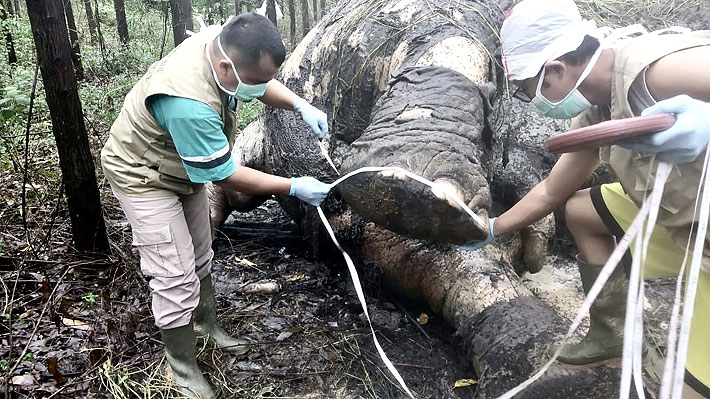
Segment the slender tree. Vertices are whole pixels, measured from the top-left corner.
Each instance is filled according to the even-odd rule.
[[[87,18],[87,22],[89,27],[91,42],[90,40],[91,45],[95,45],[97,41],[97,32],[96,19],[92,9],[91,0],[83,0]]]
[[[2,33],[5,39],[5,45],[7,49],[8,55],[8,64],[12,65],[17,63],[17,57],[13,38],[10,30],[8,26],[5,22],[8,18],[8,14],[4,5],[0,3],[0,25],[2,28]]]
[[[220,24],[223,24],[225,21],[225,9],[224,5],[222,1],[219,1],[217,4],[218,11],[220,22]]]
[[[308,0],[301,0],[301,15],[302,19],[303,35],[304,36],[307,34],[310,29],[309,13]]]
[[[275,25],[277,25],[277,20],[276,7],[275,0],[266,0],[266,15],[269,20]]]
[[[169,0],[171,8],[174,43],[176,47],[187,37],[186,30],[193,30],[192,15],[192,4],[191,0]]]
[[[13,13],[15,15],[19,17],[21,16],[21,8],[19,0],[12,0],[14,8]]]
[[[312,0],[312,5],[313,11],[312,9],[313,15],[313,21],[314,25],[316,24],[319,19],[318,12],[318,0]]]
[[[14,15],[15,11],[14,6],[12,0],[0,0],[0,5],[4,7],[8,15]]]
[[[235,15],[240,15],[242,12],[242,1],[240,0],[235,0]]]
[[[161,3],[162,10],[161,10],[163,18],[163,31],[161,43],[161,47],[160,54],[159,58],[162,58],[164,53],[167,36],[167,29],[169,14],[169,6],[167,0],[162,0]]]
[[[127,20],[125,10],[125,0],[114,0],[114,6],[116,17],[116,21],[119,38],[121,42],[126,46],[129,42],[129,35],[128,31]]]
[[[291,49],[295,48],[296,44],[298,41],[296,37],[296,27],[295,4],[295,0],[288,0],[288,9],[290,25],[290,37]]]
[[[72,231],[75,247],[81,251],[107,251],[109,247],[101,207],[93,160],[83,119],[83,114],[71,60],[71,49],[62,1],[26,0],[27,8],[36,48],[57,147],[72,227]]]
[[[70,0],[62,0],[64,3],[64,10],[69,34],[71,49],[71,56],[77,80],[84,80],[84,72],[81,57],[81,53],[79,39],[72,6]]]
[[[320,0],[320,7],[321,17],[325,14],[326,8],[326,0]]]
[[[94,18],[96,25],[97,36],[100,49],[103,57],[105,54],[106,50],[105,41],[101,29],[101,21],[99,9],[99,5],[98,0],[94,0]]]
[[[214,24],[214,17],[213,13],[214,9],[214,0],[205,0],[205,9],[207,16],[207,24],[210,25]]]

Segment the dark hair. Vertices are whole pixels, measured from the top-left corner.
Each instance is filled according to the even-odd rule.
[[[565,54],[556,59],[562,61],[569,65],[576,66],[581,64],[589,59],[599,47],[600,43],[598,39],[588,35],[586,35],[583,40],[579,47],[575,50],[571,52]]]
[[[277,68],[285,61],[286,51],[281,36],[275,25],[270,20],[263,16],[252,12],[239,15],[231,20],[223,29],[220,35],[221,44],[230,57],[248,65],[253,65],[257,64],[263,55],[267,54],[271,56]]]

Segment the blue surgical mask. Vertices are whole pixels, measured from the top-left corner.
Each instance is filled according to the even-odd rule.
[[[564,98],[560,101],[556,103],[551,102],[541,93],[541,89],[545,73],[544,67],[539,79],[535,96],[531,102],[537,109],[540,114],[546,116],[557,119],[566,119],[573,118],[592,106],[592,105],[578,89],[579,86],[589,74],[592,70],[601,53],[600,47],[592,56],[584,71],[583,71],[571,92]]]
[[[208,53],[207,55],[213,74],[215,80],[219,88],[229,95],[234,97],[241,101],[248,102],[261,97],[265,94],[267,83],[255,84],[249,84],[242,82],[234,64],[230,58],[228,57],[221,44],[220,38],[218,35],[217,40],[218,47],[221,53],[230,64],[238,83],[236,90],[229,90],[224,87],[219,80]],[[209,45],[205,47],[209,48]]]

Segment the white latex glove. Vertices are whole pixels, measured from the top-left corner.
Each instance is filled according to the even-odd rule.
[[[291,178],[291,185],[289,195],[294,196],[303,201],[313,206],[319,206],[326,198],[331,188],[328,184],[321,182],[315,178],[306,176],[307,177],[297,177]]]
[[[309,103],[304,98],[299,98],[294,104],[294,111],[300,114],[301,117],[304,121],[311,129],[313,133],[319,140],[323,139],[328,132],[328,123],[326,114]]]
[[[493,234],[495,218],[489,218],[489,231],[488,235],[485,239],[480,241],[476,241],[463,245],[458,246],[459,249],[464,250],[477,250],[485,246],[494,241],[496,237]]]

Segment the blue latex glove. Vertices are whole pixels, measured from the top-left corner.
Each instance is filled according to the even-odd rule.
[[[496,218],[489,218],[489,231],[488,236],[486,239],[479,241],[475,241],[471,243],[459,246],[457,247],[462,250],[476,250],[481,248],[485,246],[494,241],[496,237],[495,237],[493,233],[494,227],[494,222]]]
[[[327,115],[322,111],[313,106],[301,97],[294,104],[294,111],[300,114],[301,117],[304,121],[311,129],[313,133],[319,140],[323,139],[328,132],[328,126]]]
[[[692,162],[702,153],[706,150],[710,134],[710,103],[696,100],[686,95],[681,95],[661,101],[643,111],[642,116],[663,113],[675,113],[677,119],[674,125],[667,130],[652,134],[640,136],[618,142],[618,145],[636,152],[651,154],[657,154],[657,158],[662,161],[679,164]]]
[[[303,201],[313,206],[319,206],[327,196],[331,188],[328,184],[321,182],[315,178],[306,176],[307,177],[299,177],[291,178],[291,186],[289,194],[290,196],[294,196]]]

